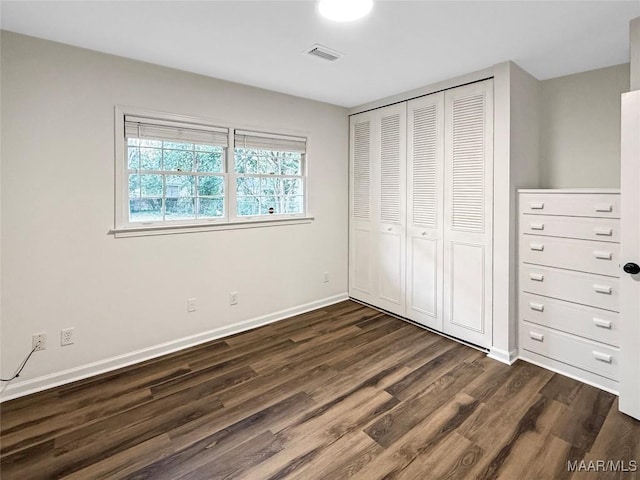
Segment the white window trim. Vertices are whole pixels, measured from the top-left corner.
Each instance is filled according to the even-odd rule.
[[[136,107],[115,105],[115,227],[108,232],[118,238],[140,236],[172,234],[288,225],[310,223],[316,218],[309,214],[308,205],[309,198],[307,177],[308,173],[307,153],[305,154],[303,164],[304,213],[266,216],[236,217],[236,195],[231,193],[229,188],[235,188],[234,149],[234,128],[238,130],[264,131],[264,127],[257,129],[242,125],[231,126],[221,122],[213,122],[202,118],[143,109]],[[126,167],[125,144],[125,115],[154,119],[170,122],[189,123],[215,128],[227,128],[229,132],[228,145],[226,150],[225,191],[226,208],[224,217],[213,219],[187,220],[179,222],[168,222],[132,223],[128,221],[129,208],[128,171]],[[273,134],[282,135],[277,129]]]

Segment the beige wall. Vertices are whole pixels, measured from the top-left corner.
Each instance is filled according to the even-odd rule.
[[[629,90],[629,63],[547,80],[541,82],[540,140],[541,188],[582,187],[619,187],[620,177],[620,94]]]
[[[631,20],[629,25],[630,35],[629,47],[630,51],[630,80],[629,91],[640,90],[640,16]]]
[[[273,318],[343,297],[347,292],[348,126],[347,109],[5,32],[2,36],[1,118],[2,268],[1,343],[2,377],[9,376],[29,351],[33,332],[47,332],[49,348],[34,355],[24,372],[4,394],[41,387],[126,363],[222,332],[228,332],[253,319]],[[118,104],[207,118],[241,126],[255,126],[264,130],[308,132],[309,207],[316,220],[311,224],[117,239],[107,233],[114,225],[114,107]],[[76,344],[60,348],[60,329],[75,326]],[[197,297],[198,312],[186,313],[186,299]],[[231,291],[239,291],[239,305],[229,307],[228,296]],[[330,282],[325,284],[323,272],[329,272]]]

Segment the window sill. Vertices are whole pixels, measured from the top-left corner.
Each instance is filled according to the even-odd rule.
[[[120,238],[189,233],[225,230],[235,230],[253,228],[303,224],[308,224],[313,222],[316,217],[310,216],[296,217],[267,220],[262,219],[230,222],[225,223],[182,225],[160,225],[148,226],[122,227],[114,228],[108,232],[116,238]]]

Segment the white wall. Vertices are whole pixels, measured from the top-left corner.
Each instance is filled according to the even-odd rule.
[[[541,165],[541,187],[546,188],[583,187],[618,187],[620,180],[620,94],[629,90],[629,63],[616,66],[541,81],[540,153]]]
[[[24,36],[2,32],[1,186],[2,278],[1,342],[2,376],[9,376],[30,349],[32,333],[44,331],[49,335],[47,351],[36,352],[23,374],[6,390],[3,398],[130,361],[171,347],[153,347],[185,337],[202,340],[208,332],[277,312],[286,313],[343,298],[347,290],[348,122],[346,109]],[[309,207],[316,220],[309,224],[237,230],[116,239],[107,233],[114,225],[114,108],[116,104],[202,117],[237,125],[309,132]],[[75,326],[76,344],[59,347],[60,329]],[[197,297],[198,312],[186,313],[186,299]],[[228,306],[229,291],[239,291],[239,306]],[[324,272],[330,272],[330,283],[323,283]]]
[[[490,356],[503,361],[511,363],[517,358],[517,240],[517,188],[539,186],[539,126],[540,82],[513,62],[505,62],[494,66],[494,88],[495,92],[494,129],[494,264],[493,342]]]

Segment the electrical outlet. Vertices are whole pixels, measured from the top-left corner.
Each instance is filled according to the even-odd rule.
[[[66,346],[74,344],[74,328],[72,327],[70,328],[62,329],[61,331],[60,342],[61,346]]]
[[[196,298],[191,298],[187,300],[187,311],[190,312],[194,312],[198,309],[197,308]]]
[[[329,274],[328,272],[324,272],[324,283],[329,283]]]
[[[238,292],[231,292],[229,295],[229,304],[232,305],[237,305],[238,303]]]
[[[46,333],[40,333],[38,334],[33,334],[32,337],[32,349],[35,347],[36,351],[41,350],[45,350],[46,348]]]

